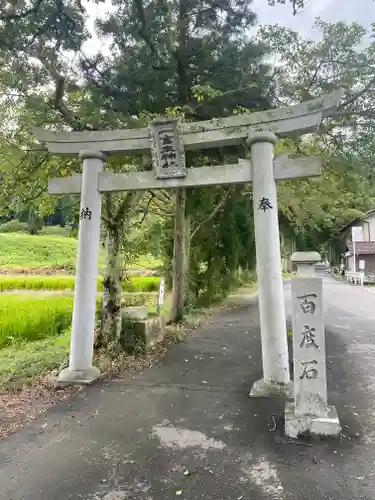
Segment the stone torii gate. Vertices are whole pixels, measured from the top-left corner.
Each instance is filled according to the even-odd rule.
[[[59,374],[59,382],[89,383],[99,377],[99,370],[92,365],[99,249],[100,241],[101,193],[137,190],[159,189],[253,182],[254,213],[262,347],[263,379],[255,382],[251,390],[251,396],[291,395],[286,323],[279,234],[276,181],[316,176],[320,175],[321,164],[318,157],[292,159],[285,155],[274,158],[274,148],[278,137],[296,136],[316,131],[322,119],[336,109],[342,92],[338,90],[332,94],[297,105],[273,110],[200,122],[179,124],[178,120],[163,119],[152,123],[148,128],[93,132],[52,132],[41,129],[33,130],[37,139],[45,144],[51,154],[67,156],[79,155],[83,162],[83,173],[69,178],[52,179],[49,183],[49,193],[53,195],[75,194],[81,196],[77,264],[69,366]],[[251,150],[251,161],[239,159],[238,164],[185,169],[185,150],[201,149],[246,143]],[[153,171],[138,172],[130,174],[103,172],[106,154],[132,155],[151,154],[153,162]]]

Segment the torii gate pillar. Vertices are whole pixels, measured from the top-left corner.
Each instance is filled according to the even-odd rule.
[[[98,368],[92,365],[94,339],[97,290],[98,268],[100,241],[101,195],[97,188],[98,176],[103,170],[105,155],[99,152],[84,149],[79,155],[83,163],[81,186],[80,219],[79,224],[77,262],[71,337],[69,367],[60,372],[58,382],[62,384],[67,383],[75,383],[88,384],[99,378],[100,372]]]
[[[258,281],[263,371],[263,379],[256,381],[251,389],[250,396],[266,396],[279,395],[287,397],[292,397],[292,388],[290,382],[286,321],[280,247],[276,183],[274,176],[274,146],[277,141],[276,135],[268,131],[260,131],[252,134],[248,137],[247,144],[251,148],[253,171],[253,199],[255,230],[257,268]]]

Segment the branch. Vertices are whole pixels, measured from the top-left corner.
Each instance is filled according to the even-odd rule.
[[[374,76],[363,89],[350,98],[339,106],[338,109],[342,109],[342,108],[347,106],[351,104],[355,101],[360,97],[366,93],[371,87],[371,86],[375,84],[375,76]]]
[[[34,201],[40,198],[40,197],[46,190],[46,184],[44,184],[40,190],[35,194],[31,197],[26,198],[26,200],[24,199],[21,201],[26,204]]]
[[[305,99],[308,99],[309,97],[309,92],[316,79],[317,76],[320,69],[324,63],[325,61],[322,59],[321,59],[315,70],[313,75],[307,88],[304,92]]]
[[[105,223],[110,230],[112,230],[115,225],[113,221],[113,213],[112,206],[113,208],[112,200],[113,198],[111,193],[108,193],[104,195],[104,202],[105,214],[102,214],[102,218]]]
[[[124,224],[124,220],[128,221],[130,218],[135,208],[142,197],[144,193],[140,191],[133,191],[135,192],[130,192],[125,196],[120,205],[117,211],[115,216],[115,220],[118,225],[122,223]]]
[[[170,202],[172,201],[172,197],[166,192],[161,190],[157,191],[150,191],[150,192],[154,198],[155,198],[162,202]],[[164,196],[159,196],[162,195]]]
[[[163,214],[162,214],[159,212],[155,211],[151,209],[149,209],[148,213],[151,214],[155,215],[159,217],[174,217],[175,214],[174,213],[170,213],[166,212]]]
[[[223,196],[219,203],[217,204],[209,216],[197,225],[193,231],[191,233],[190,237],[190,241],[192,241],[194,237],[202,226],[206,223],[208,222],[215,216],[225,203],[230,194],[232,194],[235,188],[233,185]]]
[[[153,200],[155,195],[151,192],[151,195],[143,212],[143,214],[141,219],[138,223],[137,221],[137,225],[142,225],[142,224],[144,221],[149,212],[149,210],[151,203]]]
[[[252,89],[256,89],[256,87],[254,84],[250,84],[239,88],[223,92],[214,96],[209,97],[209,96],[205,98],[204,102],[202,102],[202,105],[206,104],[206,103],[217,99],[218,100],[229,95],[234,95]]]
[[[375,118],[375,107],[374,109],[358,110],[348,109],[335,112],[329,115],[330,118],[336,118],[354,115],[360,116],[362,117]]]
[[[149,212],[151,213],[155,213],[157,215],[173,216],[175,214],[172,214],[165,209],[161,207],[158,203],[157,204],[154,198],[153,202],[155,206],[159,209],[161,213],[153,212]]]
[[[0,14],[0,21],[20,20],[25,18],[30,15],[36,14],[39,10],[43,2],[43,0],[36,0],[34,6],[27,9],[22,13],[18,14],[7,12]]]
[[[69,109],[64,102],[63,97],[64,99],[65,83],[66,79],[59,72],[54,66],[54,63],[50,61],[45,57],[43,55],[41,47],[38,50],[27,47],[24,51],[30,56],[39,60],[44,67],[48,72],[54,81],[56,86],[53,106],[62,116],[66,122],[68,124],[76,131],[91,130],[91,128],[84,125],[78,119]]]
[[[138,29],[138,34],[143,40],[149,48],[153,57],[157,60],[158,53],[157,55],[157,50],[152,40],[150,35],[151,31],[148,25],[143,5],[142,0],[133,0],[134,6],[140,22],[140,26]]]

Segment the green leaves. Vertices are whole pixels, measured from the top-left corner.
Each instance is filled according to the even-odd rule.
[[[293,15],[295,15],[304,8],[305,4],[305,0],[289,0],[290,5],[291,3]],[[268,0],[268,4],[271,6],[275,6],[277,2],[277,4],[281,4],[285,5],[287,2],[287,0]]]
[[[375,45],[373,39],[369,45],[364,43],[364,35],[372,35],[357,23],[327,23],[318,18],[315,23],[315,28],[321,36],[314,40],[304,39],[296,32],[281,26],[263,26],[259,31],[259,38],[276,56],[277,64],[273,72],[278,105],[300,102],[321,95],[339,87],[344,89],[345,95],[338,111],[333,117],[324,120],[317,135],[313,139],[285,140],[279,144],[277,153],[284,151],[302,154],[317,154],[322,156],[324,161],[323,178],[282,183],[278,186],[280,215],[284,231],[300,238],[299,245],[306,244],[318,249],[323,243],[337,235],[339,228],[350,219],[371,207],[374,184],[374,147],[375,112],[373,95],[375,79]]]

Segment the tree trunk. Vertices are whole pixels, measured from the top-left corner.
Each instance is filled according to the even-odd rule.
[[[185,271],[184,269],[185,277],[184,284],[185,290],[184,305],[187,306],[189,302],[189,282],[190,260],[191,236],[191,217],[186,215],[185,218]]]
[[[105,209],[107,220],[107,225],[105,245],[105,267],[103,281],[102,312],[101,317],[101,326],[96,344],[106,348],[114,354],[117,354],[121,349],[122,318],[121,313],[122,284],[124,272],[123,247],[123,241],[126,233],[129,227],[129,220],[143,193],[141,192],[132,192],[127,195],[116,208],[115,200],[110,196],[106,196],[105,201]]]
[[[101,319],[100,337],[99,339],[100,345],[115,353],[119,351],[119,344],[122,326],[121,309],[122,284],[123,276],[122,242],[123,236],[123,228],[116,225],[107,232],[105,247],[105,267],[103,281],[102,310]]]
[[[186,223],[185,219],[186,203],[186,189],[182,188],[176,190],[175,224],[174,229],[173,271],[172,286],[172,305],[171,322],[178,322],[182,320],[185,303],[186,289]]]

